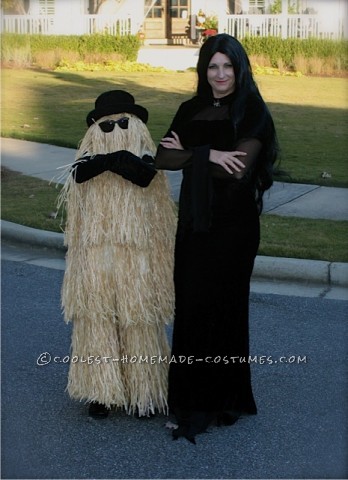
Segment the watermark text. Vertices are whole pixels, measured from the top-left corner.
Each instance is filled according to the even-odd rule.
[[[165,363],[170,364],[174,363],[179,364],[186,364],[190,365],[199,363],[214,364],[222,364],[226,365],[235,364],[247,364],[265,365],[288,364],[295,364],[299,365],[308,363],[308,357],[305,355],[286,355],[276,357],[272,355],[249,355],[249,357],[220,355],[200,357],[179,355],[178,356],[144,355],[124,355],[117,357],[99,355],[79,356],[72,356],[68,355],[62,356],[55,356],[48,352],[43,352],[38,357],[36,361],[38,366],[44,366],[52,363],[61,364],[82,363],[90,365],[95,364],[107,364],[111,363],[130,364],[160,364]]]

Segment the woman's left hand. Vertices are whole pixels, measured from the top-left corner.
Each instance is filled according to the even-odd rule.
[[[247,152],[237,151],[219,151],[211,149],[209,158],[210,162],[214,163],[220,166],[225,169],[228,173],[232,175],[236,173],[237,174],[241,173],[244,168],[245,168],[245,164],[237,157],[242,157],[247,155]]]
[[[181,143],[180,140],[179,136],[173,131],[171,131],[173,137],[164,137],[160,142],[161,145],[166,148],[171,149],[175,149],[184,150],[184,148]]]

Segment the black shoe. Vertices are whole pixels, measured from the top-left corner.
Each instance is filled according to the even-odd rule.
[[[177,415],[178,429],[173,430],[172,434],[173,440],[177,440],[178,438],[183,437],[193,444],[196,444],[195,436],[203,433],[207,433],[207,429],[211,422],[213,418],[213,414],[209,412],[199,411],[176,411]]]
[[[182,437],[186,438],[189,442],[195,445],[196,445],[195,437],[190,431],[189,427],[187,426],[179,426],[177,429],[173,430],[172,435],[173,440],[178,440],[178,438]]]
[[[224,411],[226,412],[221,412],[217,417],[217,425],[219,426],[223,425],[226,426],[230,426],[237,422],[240,417],[240,413],[237,411]]]
[[[90,403],[88,412],[89,416],[96,418],[105,418],[109,415],[109,410],[105,405],[98,402],[94,402]]]

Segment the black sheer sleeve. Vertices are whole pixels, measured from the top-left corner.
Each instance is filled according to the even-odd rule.
[[[194,149],[186,149],[182,150],[174,149],[168,149],[159,144],[155,160],[155,164],[156,168],[166,170],[180,170],[192,164],[192,157],[194,153]],[[180,136],[181,131],[185,124],[187,124],[192,116],[190,109],[191,102],[189,101],[180,105],[178,111],[177,111],[169,128],[164,137],[173,137],[172,131],[176,132]]]
[[[170,170],[174,171],[183,169],[191,164],[192,160],[193,150],[187,150],[169,149],[159,145],[155,159],[155,167],[158,169]]]
[[[262,148],[262,144],[260,140],[256,138],[242,140],[236,145],[235,150],[240,151],[247,153],[247,155],[238,157],[243,163],[246,166],[239,172],[235,171],[233,175],[227,172],[224,168],[219,165],[211,163],[210,168],[210,173],[214,178],[227,179],[232,179],[240,180],[253,168],[256,163]]]

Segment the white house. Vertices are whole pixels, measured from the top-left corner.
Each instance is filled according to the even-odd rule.
[[[270,7],[278,0],[14,0],[6,2],[6,9],[2,6],[1,30],[22,33],[67,34],[81,34],[107,31],[112,34],[143,33],[146,43],[185,43],[188,39],[195,41],[195,37],[199,33],[196,29],[196,19],[199,12],[204,12],[206,17],[217,16],[219,23],[219,32],[225,31],[238,36],[246,34],[253,35],[276,35],[284,37],[293,36],[303,38],[314,36],[334,38],[348,37],[347,18],[348,20],[347,0],[281,0],[282,12],[278,15],[270,15]],[[295,7],[296,14],[288,15],[287,10],[288,4]]]

